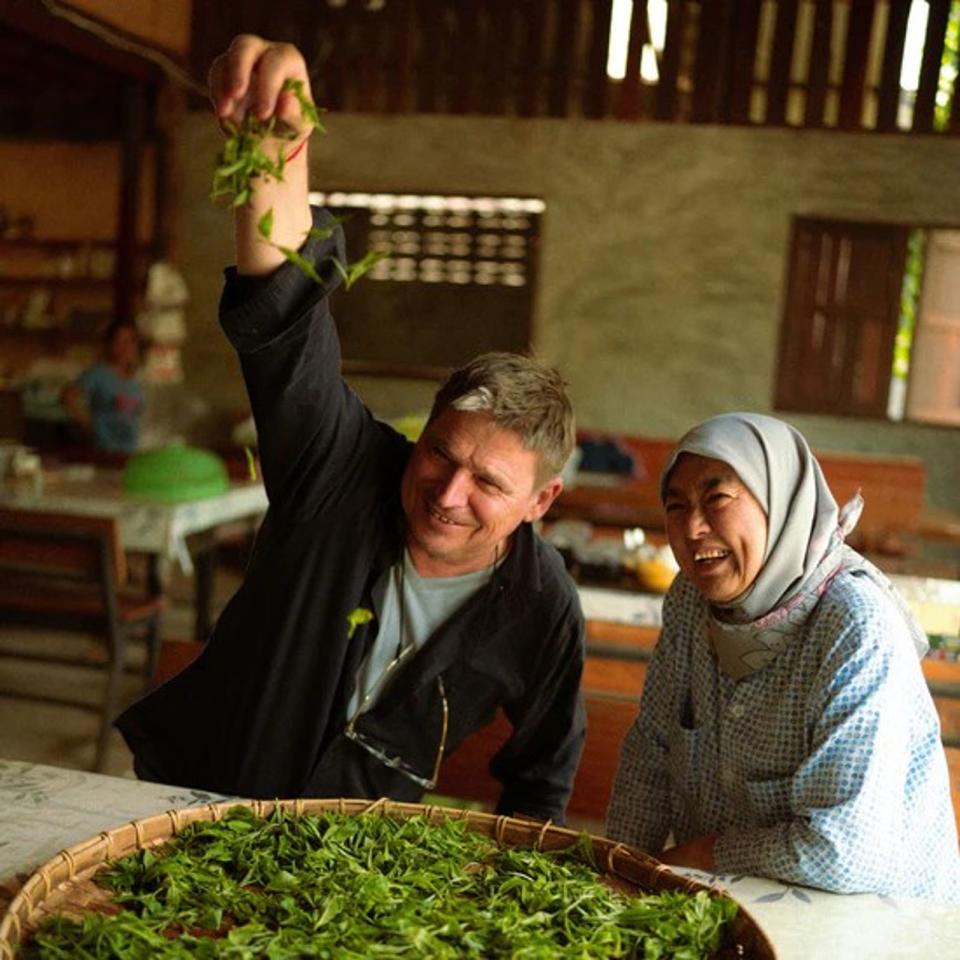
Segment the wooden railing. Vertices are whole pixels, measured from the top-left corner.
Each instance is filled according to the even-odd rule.
[[[237,32],[252,32],[296,43],[308,59],[318,99],[329,109],[355,111],[600,118],[949,134],[960,133],[960,110],[952,111],[951,67],[956,67],[955,35],[960,6],[950,0],[929,0],[919,83],[915,95],[901,90],[900,80],[910,7],[910,0],[667,0],[663,48],[653,48],[649,14],[665,9],[654,0],[633,0],[625,23],[625,75],[621,81],[609,78],[607,68],[613,0],[320,0],[316,2],[235,0],[229,4],[194,4],[192,59],[194,75],[204,77],[211,61]],[[641,77],[645,45],[648,66]]]

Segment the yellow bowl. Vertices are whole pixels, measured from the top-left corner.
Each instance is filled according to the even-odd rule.
[[[665,593],[669,588],[676,574],[676,570],[659,560],[658,559],[639,561],[636,566],[636,573],[638,581],[643,588],[652,592]]]

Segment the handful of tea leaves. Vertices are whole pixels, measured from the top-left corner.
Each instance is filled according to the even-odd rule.
[[[117,861],[95,879],[111,889],[120,913],[88,913],[81,921],[58,915],[45,922],[23,950],[26,957],[268,957],[277,960],[298,957],[498,957],[685,958],[706,958],[719,949],[737,905],[729,899],[674,891],[629,897],[605,885],[594,870],[590,838],[567,850],[550,852],[502,847],[453,818],[435,825],[418,816],[403,821],[374,813],[350,816],[331,813],[296,816],[279,809],[266,820],[239,806],[218,822],[194,823],[157,851],[145,850]]]
[[[257,178],[273,178],[282,182],[287,161],[283,144],[296,138],[298,132],[275,117],[260,120],[248,112],[239,125],[226,121],[227,136],[213,176],[211,201],[227,200],[233,208],[250,204]],[[323,281],[313,264],[295,250],[272,242],[273,212],[271,208],[260,219],[257,226],[260,236],[314,281],[322,285]],[[342,277],[347,289],[386,254],[371,251],[358,261],[346,265],[335,256],[325,257]],[[287,79],[282,89],[293,94],[299,103],[302,117],[318,130],[326,132],[320,121],[320,111],[304,92],[302,80]],[[327,228],[309,231],[305,239],[328,239],[339,220]],[[268,140],[277,140],[280,144],[276,157],[271,157],[263,147]]]

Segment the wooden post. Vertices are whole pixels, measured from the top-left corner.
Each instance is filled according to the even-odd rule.
[[[116,238],[117,247],[114,280],[114,317],[132,321],[135,306],[137,227],[140,199],[141,174],[145,119],[150,99],[140,83],[128,81],[123,89],[123,131],[120,146],[121,175]]]

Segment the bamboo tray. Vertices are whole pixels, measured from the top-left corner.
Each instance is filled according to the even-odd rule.
[[[266,818],[278,806],[295,815],[334,812],[353,815],[376,812],[386,816],[404,819],[420,815],[433,824],[448,819],[465,820],[470,829],[492,838],[500,845],[556,850],[578,843],[581,833],[546,823],[430,805],[339,798],[266,801],[230,801],[169,811],[109,830],[62,851],[31,875],[9,906],[0,924],[0,960],[15,960],[19,946],[44,919],[55,914],[78,915],[109,900],[110,894],[94,883],[94,875],[110,861],[165,842],[196,821],[217,821],[232,807],[247,807]],[[655,859],[613,840],[591,836],[596,863],[603,865],[603,877],[624,892],[657,892],[666,890],[705,891],[717,897],[723,892],[675,873]],[[741,907],[731,925],[736,946],[723,954],[755,960],[777,960],[774,948],[753,917]]]

